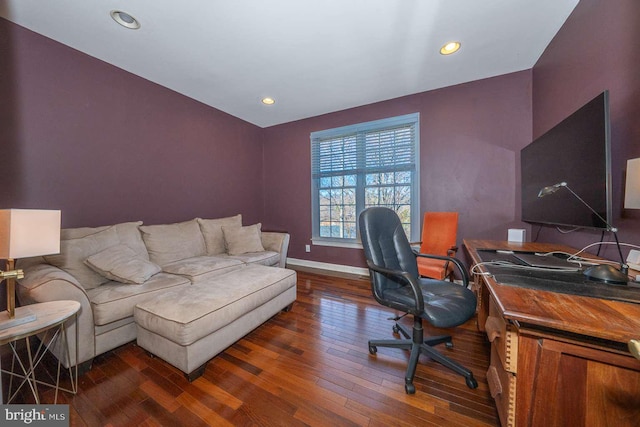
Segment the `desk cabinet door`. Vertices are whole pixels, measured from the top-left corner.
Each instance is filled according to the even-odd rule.
[[[637,426],[640,422],[640,363],[631,357],[544,338],[525,336],[520,334],[520,357],[518,371],[518,387],[516,400],[517,414],[516,424],[524,426]]]

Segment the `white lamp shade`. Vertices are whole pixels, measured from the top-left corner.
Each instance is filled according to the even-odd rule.
[[[60,234],[61,212],[57,210],[13,209],[0,210],[0,259],[15,259],[43,255],[59,253],[60,249]]]
[[[624,207],[630,209],[640,209],[640,157],[635,159],[631,159],[627,161],[627,169],[625,189],[625,198]]]

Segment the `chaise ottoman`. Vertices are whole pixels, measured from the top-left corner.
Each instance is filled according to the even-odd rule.
[[[208,361],[216,355],[280,311],[288,308],[296,300],[296,272],[285,268],[249,265],[242,268],[207,280],[198,284],[168,292],[138,304],[134,310],[134,317],[137,327],[137,342],[140,347],[161,358],[184,372],[190,381],[202,375]]]

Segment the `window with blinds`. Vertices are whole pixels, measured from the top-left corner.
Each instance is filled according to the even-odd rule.
[[[419,240],[419,113],[311,133],[312,169],[312,212],[314,244],[349,243],[357,243],[357,219],[360,212],[369,206],[385,206],[395,210],[398,214],[409,238]]]

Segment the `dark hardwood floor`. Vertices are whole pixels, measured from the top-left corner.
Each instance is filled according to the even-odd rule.
[[[477,331],[474,318],[462,326],[449,331],[454,337],[455,348],[449,350],[440,345],[441,350],[472,370],[480,386],[474,390],[467,388],[464,379],[423,356],[415,378],[416,395],[405,394],[403,381],[408,352],[380,347],[376,356],[368,354],[367,340],[371,338],[391,338],[394,312],[377,304],[371,295],[368,281],[356,278],[335,277],[298,271],[298,298],[291,311],[278,314],[210,361],[203,376],[189,384],[181,372],[160,359],[152,357],[132,342],[96,358],[91,370],[80,377],[78,395],[63,393],[57,400],[70,405],[71,426],[191,426],[206,425],[265,426],[328,425],[391,426],[498,426],[497,413],[485,381],[490,348],[485,336]],[[41,389],[43,402],[53,402],[53,390]],[[435,330],[425,325],[426,333],[443,334],[443,330]],[[32,403],[34,398],[25,392],[22,397],[26,403]]]

